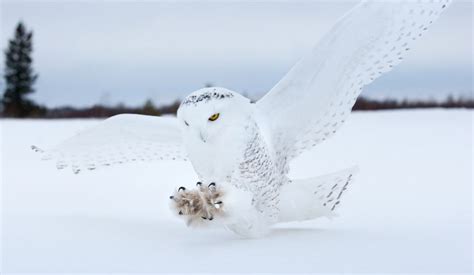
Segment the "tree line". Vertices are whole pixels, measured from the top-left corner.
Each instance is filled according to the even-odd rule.
[[[0,107],[0,116],[4,117],[27,118],[25,117],[46,118],[76,118],[99,117],[107,117],[122,113],[130,113],[151,115],[175,114],[179,106],[179,100],[171,104],[158,107],[150,100],[147,100],[142,106],[133,108],[121,105],[114,107],[97,105],[86,108],[65,107],[49,108],[39,105],[28,97],[35,92],[34,85],[38,78],[38,74],[33,70],[33,31],[29,31],[21,21],[16,26],[13,38],[8,41],[8,45],[4,52],[5,56],[5,67],[4,72],[5,86]],[[427,100],[421,101],[395,100],[391,99],[383,100],[375,100],[362,97],[359,97],[354,105],[353,110],[376,110],[399,109],[426,108],[474,108],[474,99],[469,99],[449,97],[444,101]],[[207,82],[206,86],[211,85]]]

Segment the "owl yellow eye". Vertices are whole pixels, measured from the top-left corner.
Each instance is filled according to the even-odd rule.
[[[214,121],[218,119],[220,114],[218,113],[216,113],[214,114],[207,119],[210,121]]]

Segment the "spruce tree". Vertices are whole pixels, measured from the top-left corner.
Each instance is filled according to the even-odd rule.
[[[6,86],[2,100],[3,108],[3,112],[5,116],[16,117],[25,117],[30,116],[38,110],[38,107],[26,96],[34,92],[33,85],[38,76],[34,72],[32,66],[32,56],[33,46],[32,44],[33,32],[27,30],[22,22],[19,22],[15,31],[14,38],[9,41],[8,47],[5,51],[5,70],[4,75]]]

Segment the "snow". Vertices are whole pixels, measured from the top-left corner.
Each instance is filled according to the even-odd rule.
[[[42,161],[29,149],[30,145],[52,145],[85,127],[95,124],[98,120],[1,120],[2,189],[2,269],[3,273],[16,272],[223,272],[456,272],[470,273],[472,266],[472,198],[473,112],[465,110],[415,110],[409,111],[359,112],[353,114],[345,126],[330,140],[299,157],[292,165],[291,176],[297,178],[311,177],[358,164],[360,172],[342,204],[337,218],[279,225],[267,237],[260,239],[243,239],[221,228],[189,229],[168,208],[168,196],[180,185],[193,186],[196,178],[190,164],[185,162],[133,163],[75,175],[70,170],[57,171],[53,163]]]

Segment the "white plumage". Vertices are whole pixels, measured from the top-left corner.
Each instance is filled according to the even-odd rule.
[[[333,135],[348,117],[355,102],[363,87],[401,62],[414,43],[439,16],[450,0],[433,0],[429,1],[366,1],[359,4],[342,18],[306,57],[299,61],[282,80],[258,102],[253,103],[237,93],[221,88],[207,88],[196,91],[187,97],[180,106],[177,119],[129,115],[121,115],[110,118],[94,128],[84,131],[46,152],[46,156],[57,158],[57,168],[71,167],[74,172],[131,161],[144,161],[165,159],[190,160],[202,185],[194,191],[181,190],[173,196],[173,206],[192,223],[198,218],[219,222],[240,235],[257,236],[264,234],[271,225],[277,222],[311,219],[322,216],[328,216],[339,206],[341,197],[352,179],[355,168],[312,179],[293,181],[287,177],[290,160]],[[211,189],[201,187],[211,184]]]
[[[55,159],[57,168],[62,169],[70,167],[74,173],[78,173],[84,170],[93,170],[100,167],[129,162],[138,161],[169,160],[186,160],[186,154],[183,147],[182,138],[176,119],[172,118],[158,118],[156,117],[128,114],[114,116],[102,122],[99,126],[84,130],[73,137],[62,142],[44,153],[44,159]],[[33,146],[33,150],[43,152],[40,148]]]

